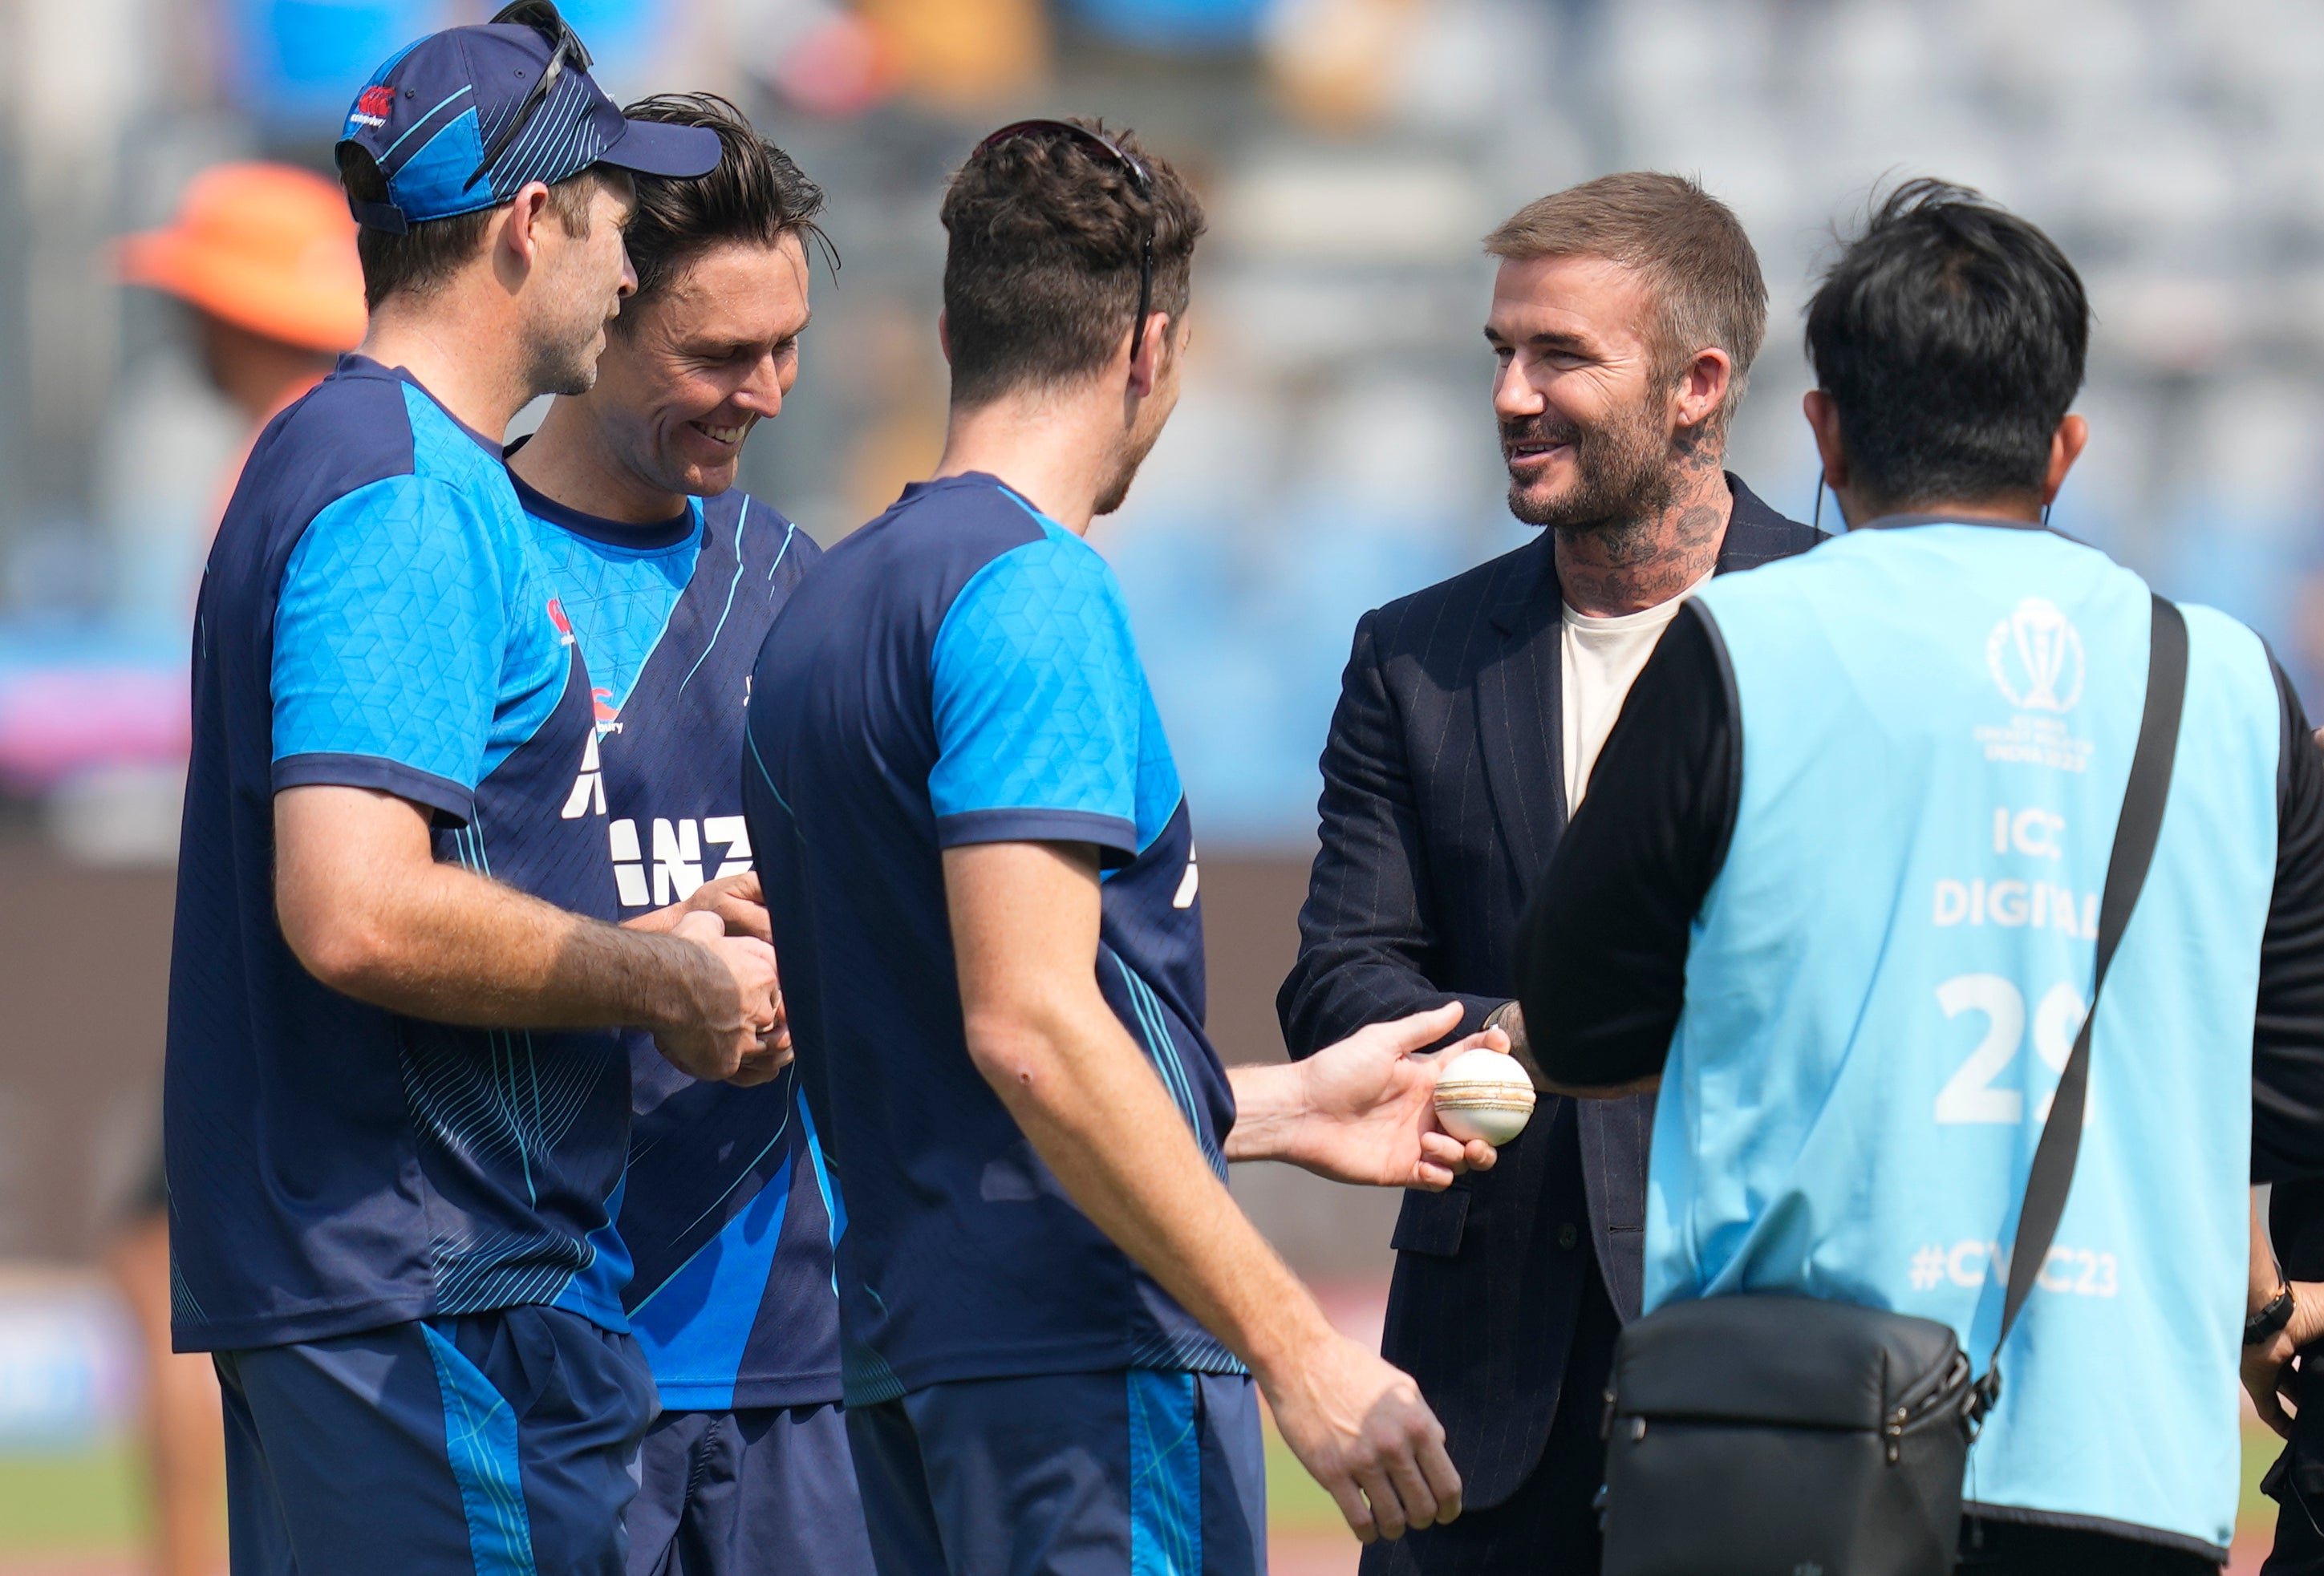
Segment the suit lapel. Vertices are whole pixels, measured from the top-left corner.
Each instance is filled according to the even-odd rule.
[[[1530,547],[1505,558],[1503,571],[1491,589],[1486,652],[1474,687],[1478,742],[1493,812],[1521,905],[1545,866],[1569,819],[1563,767],[1561,605],[1551,532],[1545,530]],[[1819,538],[1808,529],[1778,514],[1729,472],[1733,505],[1716,565],[1718,574],[1747,569],[1803,549]]]
[[[1521,901],[1537,878],[1566,822],[1562,753],[1562,692],[1559,630],[1560,600],[1549,537],[1545,531],[1532,548],[1511,557],[1494,590],[1489,614],[1490,650],[1480,669],[1474,689],[1480,751],[1494,815]]]
[[[1729,472],[1726,476],[1733,499],[1729,521],[1717,560],[1716,572],[1721,574],[1752,568],[1802,551],[1821,538],[1811,529],[1780,514],[1756,495],[1739,478]]]

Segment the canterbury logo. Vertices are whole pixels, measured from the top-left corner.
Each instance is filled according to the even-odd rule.
[[[349,117],[350,123],[376,128],[384,126],[388,115],[392,108],[394,95],[392,88],[383,85],[375,85],[363,89]]]

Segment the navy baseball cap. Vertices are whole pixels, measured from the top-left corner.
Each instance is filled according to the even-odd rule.
[[[496,207],[530,180],[558,183],[598,162],[659,177],[697,177],[715,168],[723,149],[716,133],[706,128],[629,120],[587,74],[590,56],[549,0],[516,0],[487,24],[454,28],[426,36],[389,60],[364,87],[349,113],[339,147],[358,146],[373,156],[387,181],[388,202],[349,201],[355,220],[373,229],[401,234],[412,225]]]

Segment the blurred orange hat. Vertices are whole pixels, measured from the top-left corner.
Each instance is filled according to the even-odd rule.
[[[124,281],[164,290],[255,334],[321,351],[352,350],[364,336],[366,318],[355,225],[339,186],[320,175],[287,165],[241,161],[210,167],[190,183],[173,221],[165,227],[124,237],[116,259]]]

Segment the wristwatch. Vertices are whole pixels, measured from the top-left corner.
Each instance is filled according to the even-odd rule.
[[[2266,1304],[2248,1316],[2244,1328],[2243,1343],[2247,1346],[2263,1343],[2287,1326],[2294,1311],[2294,1295],[2290,1285],[2285,1283]]]

